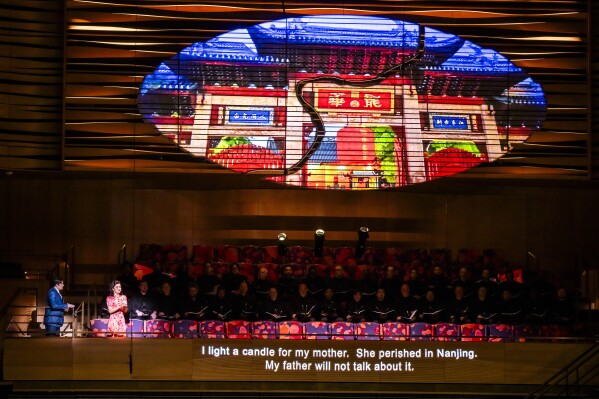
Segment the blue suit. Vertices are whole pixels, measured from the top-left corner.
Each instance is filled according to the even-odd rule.
[[[58,290],[53,286],[48,292],[46,300],[46,306],[44,318],[44,323],[47,335],[59,335],[60,329],[64,322],[64,311],[69,307],[64,301]]]

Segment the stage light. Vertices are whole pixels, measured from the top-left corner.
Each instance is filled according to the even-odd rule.
[[[318,229],[315,231],[314,238],[314,256],[317,257],[322,257],[324,245],[325,233],[323,229]]]
[[[369,237],[369,231],[368,227],[359,227],[358,234],[358,239],[357,243],[356,248],[355,258],[358,259],[362,258],[364,254],[366,245],[366,242]]]
[[[287,252],[287,248],[286,241],[287,235],[283,232],[282,232],[277,235],[278,245],[277,244],[278,250],[278,257],[282,257],[286,256]]]

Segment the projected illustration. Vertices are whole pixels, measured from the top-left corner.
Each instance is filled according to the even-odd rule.
[[[546,112],[545,98],[540,85],[502,55],[454,35],[412,23],[383,18],[346,15],[321,15],[282,19],[228,32],[205,42],[195,43],[161,64],[143,80],[139,97],[139,107],[144,119],[181,149],[241,173],[259,173],[269,179],[287,184],[320,189],[378,189],[403,186],[447,176],[498,158],[541,126]]]

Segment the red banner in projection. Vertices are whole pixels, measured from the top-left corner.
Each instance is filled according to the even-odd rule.
[[[334,112],[385,113],[394,113],[394,94],[392,90],[342,90],[327,88],[325,89],[316,89],[316,109],[320,111]]]
[[[339,163],[343,165],[366,165],[374,163],[376,158],[374,140],[374,132],[369,127],[349,126],[345,126],[337,132],[337,154]]]

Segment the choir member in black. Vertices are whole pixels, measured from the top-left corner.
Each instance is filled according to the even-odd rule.
[[[550,323],[550,311],[552,300],[548,300],[543,296],[539,295],[536,289],[532,289],[529,293],[529,299],[526,303],[525,316],[525,323],[529,324],[538,325],[542,325]]]
[[[156,301],[153,293],[149,292],[149,286],[147,281],[141,281],[139,284],[139,289],[137,293],[133,294],[128,303],[130,314],[130,318],[140,320],[157,319],[157,314]]]
[[[502,294],[503,291],[507,289],[511,292],[513,297],[517,299],[521,296],[524,290],[522,284],[516,281],[515,282],[513,271],[507,271],[505,274],[505,280],[499,283],[498,290],[498,294]]]
[[[249,284],[247,277],[241,274],[239,266],[237,263],[232,263],[229,267],[229,271],[223,275],[222,284],[228,293],[235,293],[239,288],[241,283],[245,282]]]
[[[446,308],[447,317],[446,318],[450,323],[459,324],[463,324],[467,322],[468,318],[468,311],[470,304],[470,300],[466,299],[464,295],[464,288],[459,284],[457,284],[454,289],[454,293],[453,297],[449,302]]]
[[[234,309],[230,298],[225,288],[221,286],[218,286],[216,296],[212,300],[209,307],[209,315],[207,318],[212,320],[227,321],[232,320],[233,316]]]
[[[399,293],[402,281],[402,279],[398,276],[394,266],[386,266],[385,275],[381,281],[379,286],[385,290],[385,294],[388,301],[393,302],[397,297]]]
[[[566,290],[564,287],[560,287],[557,291],[557,295],[551,306],[551,316],[553,323],[561,325],[570,325],[574,323],[575,319],[575,309],[573,301],[570,299]]]
[[[309,294],[316,299],[322,298],[324,290],[326,284],[324,278],[318,275],[317,270],[315,266],[310,266],[308,270],[308,274],[303,278],[302,283],[306,284]]]
[[[170,280],[170,277],[162,271],[162,266],[160,262],[156,261],[153,265],[153,272],[142,277],[142,279],[148,282],[149,288],[150,291],[158,294],[160,291],[163,283]]]
[[[197,279],[197,284],[201,295],[208,298],[213,298],[216,294],[217,287],[221,284],[220,280],[216,275],[215,270],[213,266],[210,262],[206,262],[204,266],[204,270],[202,275]]]
[[[433,289],[435,297],[438,301],[445,301],[448,295],[448,291],[452,288],[449,280],[444,274],[442,267],[436,265],[433,269],[433,275],[428,279],[427,283],[427,289]]]
[[[290,319],[287,303],[283,302],[278,295],[278,289],[275,287],[271,287],[269,290],[268,298],[262,303],[261,310],[262,319],[272,321],[284,321]]]
[[[471,280],[469,270],[465,267],[460,267],[459,272],[459,277],[452,282],[452,290],[455,294],[455,287],[459,285],[463,288],[463,296],[467,299],[471,298],[474,293],[474,282]]]
[[[324,292],[324,297],[318,306],[320,314],[320,320],[326,322],[344,321],[341,315],[341,306],[338,301],[335,300],[334,295],[332,288],[326,288]]]
[[[435,324],[443,320],[444,314],[444,308],[442,303],[436,299],[435,294],[435,289],[429,288],[425,293],[424,297],[420,300],[420,304],[418,314],[418,321],[431,324]]]
[[[283,301],[290,302],[297,292],[298,282],[293,273],[293,269],[291,265],[285,265],[283,269],[283,273],[280,277],[277,285],[278,290],[278,294]]]
[[[403,323],[410,323],[415,322],[418,315],[419,306],[418,301],[415,297],[411,295],[411,292],[409,283],[403,283],[400,289],[400,294],[396,301],[395,306],[396,316],[396,320]]]
[[[545,273],[541,273],[538,277],[534,279],[527,290],[528,292],[535,291],[539,299],[546,301],[550,303],[553,299],[556,292],[555,286],[548,281],[548,277]]]
[[[413,297],[418,300],[423,297],[426,289],[426,285],[419,274],[417,268],[410,268],[409,279],[407,282],[410,288],[410,292]]]
[[[197,284],[193,283],[188,285],[187,294],[181,301],[180,313],[183,318],[191,320],[200,321],[205,320],[208,309],[208,304],[200,294]]]
[[[196,284],[193,278],[189,276],[189,269],[187,261],[181,263],[177,273],[176,277],[172,278],[170,281],[174,295],[178,297],[182,298],[188,294],[188,289],[190,284]]]
[[[494,322],[504,324],[516,325],[521,323],[523,319],[524,313],[522,307],[517,299],[513,298],[512,293],[508,289],[504,289],[501,293],[501,297],[496,305],[496,312],[497,314]]]
[[[367,321],[368,311],[368,307],[364,299],[361,291],[357,289],[353,291],[352,299],[347,303],[346,310],[346,321],[353,323],[359,323]]]
[[[334,274],[333,278],[329,281],[329,286],[333,291],[334,298],[337,302],[342,303],[346,302],[350,298],[353,287],[353,283],[349,278],[345,276],[343,268],[341,265],[336,265],[334,269]]]
[[[137,291],[139,283],[133,272],[133,265],[129,262],[124,262],[121,266],[121,274],[115,279],[121,282],[123,293],[130,297]]]
[[[290,305],[290,312],[293,320],[303,322],[315,321],[317,313],[317,304],[313,297],[309,293],[307,285],[301,282],[298,287],[298,292]]]
[[[270,288],[274,287],[274,283],[268,279],[269,270],[265,267],[260,267],[258,271],[258,275],[250,285],[250,291],[256,298],[259,303],[264,301],[268,299],[269,293]]]
[[[378,283],[376,274],[371,272],[368,267],[362,268],[362,277],[358,280],[356,282],[354,286],[356,290],[358,290],[361,292],[363,300],[366,302],[373,300],[376,294],[378,287]]]
[[[237,291],[237,295],[233,295],[234,316],[236,319],[248,321],[254,321],[258,319],[258,307],[257,302],[255,298],[249,291],[249,287],[246,281],[242,281]]]
[[[479,280],[475,282],[474,289],[477,294],[479,286],[484,286],[486,289],[488,297],[495,297],[498,287],[498,283],[496,279],[491,276],[491,269],[488,267],[484,267],[481,271],[481,276]]]
[[[386,296],[386,291],[382,288],[378,288],[375,298],[370,304],[369,309],[370,321],[374,321],[379,323],[383,323],[395,320],[396,319],[394,307],[387,301]]]
[[[492,300],[487,294],[486,288],[483,286],[479,286],[476,297],[471,301],[468,311],[468,318],[470,322],[484,324],[493,324],[493,319],[496,315],[494,305]]]
[[[161,293],[157,297],[157,310],[158,318],[162,319],[166,319],[175,320],[180,318],[180,314],[178,313],[180,306],[178,299],[172,292],[172,288],[170,282],[166,281],[162,283],[161,289]]]

